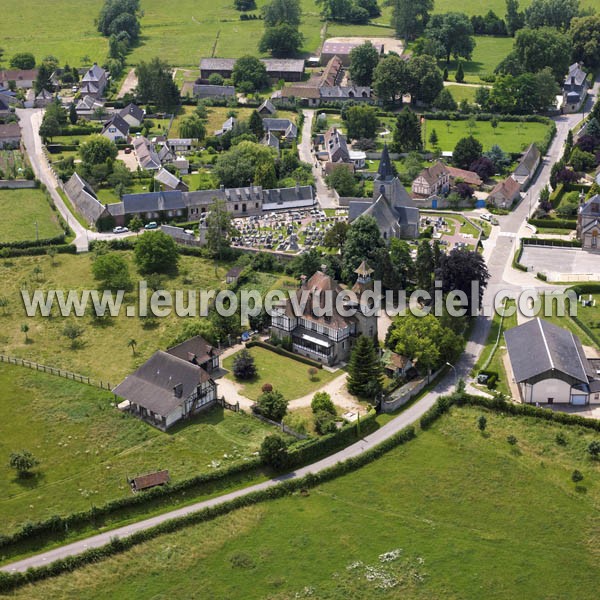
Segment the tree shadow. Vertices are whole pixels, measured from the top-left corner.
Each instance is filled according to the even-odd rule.
[[[16,484],[25,489],[28,490],[34,489],[44,482],[46,476],[41,472],[29,472],[25,473],[17,474],[12,481]]]

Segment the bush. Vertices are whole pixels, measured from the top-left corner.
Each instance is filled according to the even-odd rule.
[[[256,404],[256,410],[265,417],[274,421],[280,422],[286,414],[288,402],[278,390],[273,390],[269,392],[263,392],[258,398]]]
[[[233,372],[236,378],[242,380],[251,380],[256,376],[257,370],[254,358],[245,347],[238,353],[233,362]]]
[[[282,436],[278,434],[273,434],[264,438],[260,450],[260,456],[263,463],[273,467],[275,470],[281,470],[287,467],[289,460],[287,445]]]
[[[556,433],[555,440],[558,445],[565,446],[568,444],[567,439],[563,432]]]
[[[590,455],[593,459],[598,459],[600,456],[600,441],[592,441],[588,446],[587,450]]]
[[[571,478],[573,482],[577,483],[583,480],[584,478],[583,474],[579,470],[575,469],[572,473]]]
[[[314,422],[316,431],[321,435],[324,435],[330,433],[334,433],[337,429],[334,417],[332,415],[330,412],[324,410],[320,410],[314,413]]]
[[[321,412],[325,412],[333,416],[337,416],[337,412],[329,394],[325,392],[317,392],[314,396],[311,402],[311,409],[314,414]]]
[[[518,442],[517,438],[513,435],[509,435],[508,437],[507,435],[507,442],[511,445],[516,445]]]

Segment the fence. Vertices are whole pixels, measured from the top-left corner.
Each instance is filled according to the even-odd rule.
[[[277,427],[281,429],[281,431],[290,435],[300,440],[307,439],[308,436],[295,431],[290,428],[282,422],[280,423],[267,418],[259,413],[252,410],[251,413],[253,416],[264,422]]]
[[[64,370],[40,364],[36,362],[6,355],[0,353],[0,362],[21,366],[53,375],[58,376],[102,389],[111,390],[112,386],[109,382],[97,381],[89,377]]]
[[[230,410],[234,412],[239,412],[240,409],[238,401],[236,404],[231,404],[226,401],[224,397],[220,397],[222,398],[217,398],[217,401],[219,405],[228,410]]]

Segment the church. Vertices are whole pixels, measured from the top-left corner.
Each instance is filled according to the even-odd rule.
[[[350,223],[362,215],[372,216],[376,221],[383,237],[388,243],[392,238],[409,239],[417,239],[419,234],[419,210],[394,172],[387,145],[385,145],[383,150],[377,175],[374,181],[374,190],[372,199],[360,198],[348,198],[349,216]]]

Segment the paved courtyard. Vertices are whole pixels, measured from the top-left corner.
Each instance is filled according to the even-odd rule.
[[[521,258],[521,263],[526,266],[531,267],[534,272],[552,273],[576,275],[585,275],[580,280],[589,280],[593,279],[590,275],[597,277],[600,272],[600,254],[585,251],[577,249],[536,246],[525,246]],[[565,279],[556,279],[562,281],[569,281],[565,275]]]

